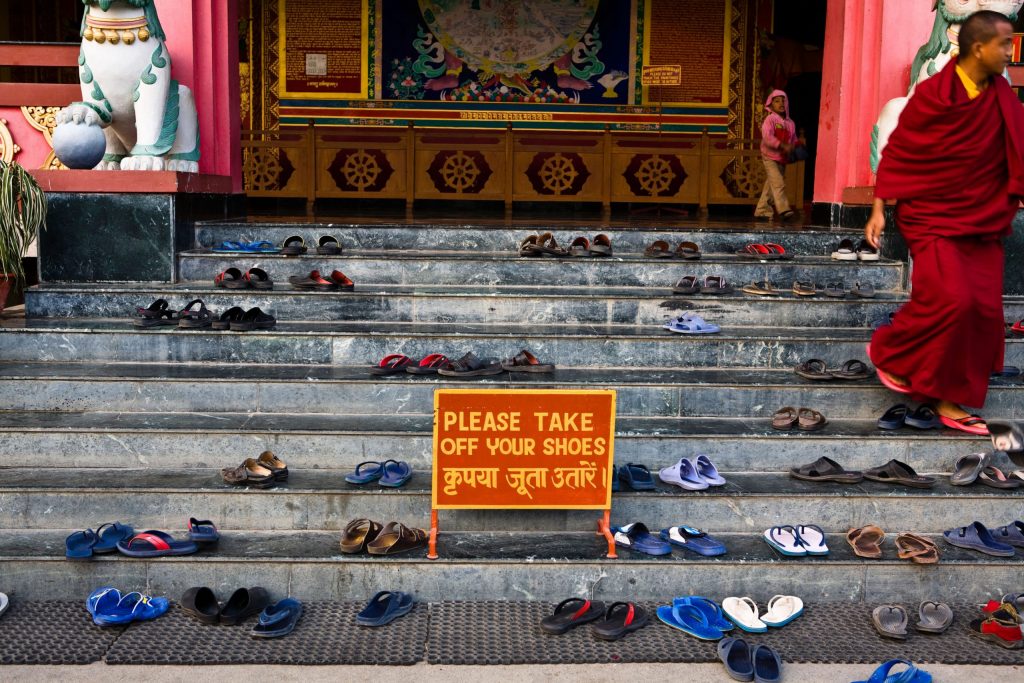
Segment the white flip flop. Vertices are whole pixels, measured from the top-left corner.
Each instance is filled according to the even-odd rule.
[[[9,606],[9,600],[7,595],[1,592],[0,593],[0,615],[3,615],[4,612],[6,612]]]
[[[761,618],[762,623],[771,627],[781,627],[789,623],[802,614],[804,608],[804,604],[801,598],[794,596],[775,595],[768,603],[766,612]]]
[[[774,527],[769,529],[764,532],[763,536],[767,543],[783,555],[792,556],[804,556],[809,553],[801,541],[799,535],[794,527],[788,525]]]
[[[819,527],[815,525],[797,525],[796,530],[798,538],[805,549],[807,554],[814,555],[828,555],[830,551],[825,542],[825,535],[823,530]]]
[[[754,633],[763,633],[768,631],[767,625],[760,619],[757,605],[750,597],[726,597],[721,604],[724,614],[743,631]]]

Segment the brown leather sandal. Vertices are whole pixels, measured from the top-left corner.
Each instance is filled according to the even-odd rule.
[[[939,551],[934,542],[927,538],[914,533],[900,533],[895,540],[899,559],[911,559],[914,563],[923,564],[936,564],[939,560]]]
[[[427,532],[422,529],[411,529],[398,522],[389,522],[375,539],[366,545],[367,552],[372,555],[391,555],[412,550],[426,546],[428,538]]]
[[[699,246],[695,242],[689,241],[682,241],[677,247],[675,251],[675,256],[687,260],[698,260],[701,258],[701,254]]]
[[[797,423],[797,412],[795,408],[791,407],[784,407],[775,412],[772,418],[772,428],[778,430],[791,430]]]
[[[673,254],[668,243],[663,240],[657,240],[645,249],[644,256],[650,258],[671,258]]]
[[[248,458],[238,467],[221,469],[223,482],[234,485],[246,486],[263,489],[273,487],[276,481],[273,471],[263,466],[252,458]]]
[[[803,431],[817,431],[823,429],[827,424],[827,420],[820,412],[806,408],[800,408],[797,417],[797,428]]]
[[[885,537],[885,533],[880,527],[873,525],[868,525],[863,527],[849,530],[846,537],[849,544],[857,556],[872,559],[881,559],[882,555],[882,543]]]
[[[501,365],[502,369],[511,372],[549,373],[554,371],[556,367],[552,364],[543,364],[531,353],[524,348],[519,354],[512,358],[502,361]]]
[[[350,554],[359,553],[366,549],[368,544],[376,539],[381,532],[383,527],[380,523],[364,518],[351,520],[346,526],[340,542],[340,548],[343,553]]]
[[[529,235],[520,243],[519,252],[519,256],[530,257],[537,257],[541,255],[539,251],[537,250],[539,237],[538,235]]]

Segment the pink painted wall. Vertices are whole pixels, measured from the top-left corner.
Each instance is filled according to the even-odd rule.
[[[231,176],[233,192],[242,192],[242,177],[240,143],[240,93],[238,63],[238,0],[155,0],[160,19],[167,36],[167,46],[172,58],[174,78],[190,87],[194,92],[199,115],[202,157],[200,163],[200,173]]]
[[[819,145],[816,164],[814,202],[841,203],[843,188],[873,184],[869,161],[871,132],[881,107],[889,100],[906,94],[909,83],[910,67],[918,48],[928,40],[933,23],[932,0],[829,0],[824,53],[822,100],[819,122]]]

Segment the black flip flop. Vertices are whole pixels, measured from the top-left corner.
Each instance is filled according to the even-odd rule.
[[[230,330],[232,321],[240,321],[246,311],[240,307],[236,306],[224,311],[217,320],[212,321],[211,328],[219,330]]]
[[[870,468],[864,471],[864,478],[873,481],[902,485],[917,488],[931,488],[937,482],[934,477],[919,475],[908,464],[892,459],[884,465],[874,468]]]
[[[908,615],[905,609],[899,605],[882,605],[875,608],[872,613],[872,622],[877,632],[883,637],[900,640],[906,640],[907,634]]]
[[[299,255],[306,254],[308,250],[303,238],[299,235],[295,235],[286,238],[282,245],[280,253],[283,255]]]
[[[792,468],[789,476],[800,480],[816,482],[832,482],[850,484],[861,482],[865,476],[860,471],[847,471],[838,463],[824,456],[812,463]]]
[[[276,324],[276,318],[263,312],[259,307],[255,307],[246,312],[238,320],[231,320],[229,328],[233,331],[249,331],[257,329],[272,329]]]
[[[647,625],[650,619],[649,615],[642,607],[630,602],[615,602],[608,608],[603,620],[592,624],[592,634],[599,639],[609,641],[615,641],[629,633],[640,629]]]
[[[844,380],[856,380],[865,379],[871,376],[870,370],[866,364],[859,360],[851,359],[843,363],[838,370],[833,370],[830,373],[833,378]]]
[[[896,404],[888,409],[877,421],[878,428],[888,430],[897,430],[904,426],[909,409],[905,404]]]
[[[338,255],[342,253],[342,247],[339,241],[334,237],[330,235],[324,235],[319,238],[316,250],[317,254],[322,255]]]
[[[696,276],[684,276],[673,287],[673,294],[682,295],[691,295],[699,293],[701,288]]]
[[[809,359],[794,368],[794,372],[801,377],[812,380],[828,380],[833,378],[832,373],[828,370],[825,362],[819,359]]]
[[[561,635],[578,626],[595,621],[604,614],[604,603],[599,601],[594,602],[581,598],[570,598],[563,601],[556,606],[553,614],[543,619],[540,623],[541,629],[546,633],[554,635]]]

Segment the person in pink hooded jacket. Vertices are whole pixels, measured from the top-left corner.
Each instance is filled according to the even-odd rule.
[[[756,218],[769,219],[774,217],[773,208],[785,221],[796,215],[786,196],[784,176],[785,166],[797,142],[795,123],[789,117],[788,96],[781,90],[774,90],[766,100],[765,107],[769,113],[762,124],[760,150],[767,176],[761,196],[754,213]]]

